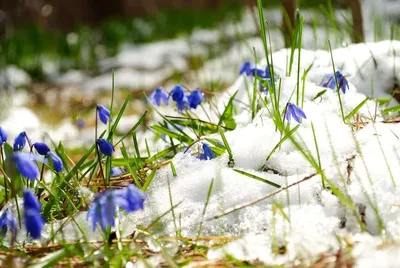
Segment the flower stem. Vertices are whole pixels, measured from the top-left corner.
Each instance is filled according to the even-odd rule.
[[[38,181],[43,182],[44,167],[45,165],[46,164],[42,163],[40,175],[40,180]],[[37,198],[40,199],[41,194],[43,191],[43,190],[41,187],[38,191]],[[44,162],[46,158],[47,157],[44,157]]]
[[[8,199],[8,194],[7,179],[8,178],[4,177],[4,182],[5,196],[5,200],[7,203]],[[3,146],[0,146],[0,150],[1,160],[3,165],[3,169],[5,172],[5,166],[4,157]]]
[[[101,160],[101,157],[99,149],[97,144],[98,128],[98,115],[97,117],[98,111],[96,107],[96,111],[95,116],[96,116],[95,123],[95,142],[96,146],[95,147],[97,157],[101,175],[103,179],[105,188],[107,187],[107,185],[103,171]]]

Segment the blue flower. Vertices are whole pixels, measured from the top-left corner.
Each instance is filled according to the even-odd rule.
[[[265,70],[264,70],[257,68],[251,68],[250,73],[249,77],[250,76],[256,76],[257,74],[257,77],[265,79],[270,79],[270,75],[268,67],[266,67]]]
[[[41,212],[40,211],[41,209],[41,205],[39,201],[35,195],[32,191],[28,189],[24,189],[23,195],[24,203],[24,209],[30,209]]]
[[[0,145],[4,144],[7,140],[8,136],[4,129],[1,127],[0,128]]]
[[[248,76],[251,74],[251,63],[247,61],[245,62],[244,62],[240,68],[239,73],[240,75],[245,74]]]
[[[110,116],[110,112],[105,106],[101,105],[97,105],[97,108],[98,116],[101,122],[104,122],[102,123],[107,124],[108,120]]]
[[[50,149],[45,143],[37,142],[33,144],[33,146],[40,155],[44,155],[45,156],[49,151],[50,153]]]
[[[82,119],[78,119],[75,123],[78,128],[81,129],[85,127],[85,121]]]
[[[339,87],[343,93],[344,94],[346,93],[346,89],[350,89],[349,88],[348,80],[345,78],[344,73],[340,72],[341,71],[336,71],[336,78],[339,84]],[[325,75],[321,83],[321,86],[333,89],[337,89],[336,82],[334,74],[327,74],[329,75]]]
[[[37,239],[41,237],[41,234],[45,220],[40,214],[41,205],[36,197],[33,192],[27,189],[25,189],[23,194],[24,198],[24,218],[26,230],[33,239]]]
[[[117,207],[129,213],[143,208],[144,199],[146,199],[147,195],[133,185],[131,183],[127,188],[118,190],[107,190],[97,195],[88,211],[87,216],[87,221],[90,217],[93,231],[95,231],[98,223],[104,232],[108,227],[114,227],[115,223],[115,219]]]
[[[200,160],[210,160],[214,158],[215,156],[213,152],[210,148],[206,143],[203,143],[202,147],[203,151],[198,157]]]
[[[37,178],[39,175],[39,171],[38,167],[34,161],[36,157],[32,154],[25,153],[19,152],[15,152],[17,153],[14,153],[12,158],[17,167],[18,170],[21,175],[25,177],[29,180],[33,180]]]
[[[46,156],[46,158],[50,158],[54,169],[57,172],[61,172],[63,169],[63,163],[60,157],[55,153],[51,151],[49,151]]]
[[[114,152],[114,147],[111,143],[106,140],[102,138],[101,138],[96,141],[98,142],[96,142],[99,147],[101,152],[105,155],[109,156],[110,158],[112,155],[113,150]]]
[[[154,91],[149,97],[151,101],[154,105],[159,106],[161,105],[161,100],[166,106],[168,103],[168,93],[161,87],[159,87],[154,90]]]
[[[26,143],[26,134],[25,132],[21,132],[15,139],[14,141],[13,148],[14,151],[18,151],[23,149],[25,147]]]
[[[196,109],[199,104],[204,100],[204,94],[199,90],[201,89],[194,89],[188,97],[187,97],[189,105],[191,108]]]
[[[182,85],[178,84],[171,90],[170,95],[174,101],[178,103],[183,101],[185,96],[184,91]]]
[[[10,211],[8,209],[4,211],[0,218],[0,236],[4,236],[6,233],[8,229],[15,235],[17,231],[17,221]]]
[[[92,205],[88,211],[87,215],[87,219],[91,218],[92,230],[95,231],[96,229],[96,225],[99,224],[101,228],[104,232],[108,226],[114,227],[115,223],[116,204],[114,198],[114,191],[110,190],[107,190],[102,193],[98,194],[95,198]]]
[[[133,212],[140,209],[143,209],[143,205],[144,201],[147,197],[147,195],[142,191],[132,184],[130,184],[127,188],[115,191],[116,200],[116,204],[122,209],[126,211],[128,213]]]
[[[110,174],[111,177],[114,177],[119,176],[125,173],[126,171],[126,169],[124,169],[117,167],[111,167]]]
[[[187,96],[184,96],[181,101],[177,101],[176,104],[177,108],[179,112],[183,112],[182,111],[187,109],[189,105]]]
[[[286,109],[285,117],[289,123],[291,120],[292,115],[294,119],[294,120],[298,122],[299,123],[301,122],[301,118],[305,118],[306,120],[306,116],[304,112],[301,108],[296,105],[292,103],[288,103]]]

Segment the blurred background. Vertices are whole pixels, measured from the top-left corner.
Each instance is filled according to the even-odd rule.
[[[0,98],[3,105],[13,106],[13,113],[4,108],[0,114],[1,125],[14,129],[41,129],[43,122],[58,129],[66,122],[73,125],[83,120],[90,123],[89,115],[97,103],[109,101],[113,71],[115,78],[114,83],[117,90],[116,105],[124,99],[127,94],[133,94],[135,99],[126,111],[132,115],[140,113],[146,108],[142,92],[148,93],[158,86],[169,88],[179,82],[190,88],[200,87],[208,94],[216,94],[234,82],[238,75],[239,66],[245,61],[253,61],[263,56],[263,46],[261,41],[256,0],[204,0],[198,1],[172,0],[0,0],[0,89],[8,95]],[[296,9],[304,16],[302,48],[307,49],[328,49],[327,39],[334,49],[355,42],[398,39],[399,33],[398,29],[400,6],[400,0],[263,0],[264,10],[271,39],[271,50],[276,51],[290,46],[290,38],[295,22]],[[68,137],[68,130],[62,133]]]

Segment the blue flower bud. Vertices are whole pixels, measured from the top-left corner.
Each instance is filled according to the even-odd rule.
[[[101,122],[104,122],[102,123],[107,124],[108,120],[110,116],[110,112],[105,106],[101,105],[97,105],[97,108],[98,116]]]
[[[37,142],[33,144],[33,146],[40,155],[44,155],[45,156],[50,150],[50,149],[45,143]]]
[[[26,134],[25,132],[21,132],[15,139],[14,141],[13,148],[14,151],[18,151],[21,150],[25,147],[26,143],[26,138],[27,140]]]
[[[7,140],[8,136],[4,129],[1,127],[0,128],[0,145],[4,144]]]
[[[188,100],[189,106],[194,109],[196,109],[199,104],[204,100],[204,94],[199,90],[201,89],[195,89],[195,91],[194,89],[188,97],[187,96]]]
[[[171,90],[170,95],[175,102],[179,102],[183,101],[183,100],[185,96],[184,91],[182,85],[178,84]]]
[[[96,141],[98,142],[96,142],[99,147],[100,151],[104,154],[110,157],[112,156],[112,152],[114,151],[114,147],[111,143],[106,140],[102,138],[101,138]]]
[[[57,172],[61,172],[63,169],[63,163],[60,157],[55,153],[51,151],[49,151],[46,156],[46,158],[50,158],[53,165],[54,170]]]
[[[24,218],[26,230],[33,239],[37,239],[41,237],[43,226],[45,222],[44,218],[40,215],[41,204],[32,191],[25,189],[23,194],[24,200]]]

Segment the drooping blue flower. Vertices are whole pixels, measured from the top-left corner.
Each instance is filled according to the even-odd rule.
[[[26,143],[26,134],[25,132],[21,132],[15,139],[14,141],[13,148],[14,151],[18,151],[23,149],[25,147]]]
[[[33,180],[39,177],[39,170],[37,164],[33,161],[37,158],[32,154],[20,152],[15,152],[17,153],[14,153],[12,158],[17,167],[18,170],[21,175],[25,177],[29,180]]]
[[[251,68],[250,72],[250,76],[254,76],[254,78],[257,74],[257,77],[262,78],[264,77],[264,71],[258,68],[252,67],[254,68]]]
[[[7,208],[0,217],[0,236],[4,236],[6,234],[7,230],[9,230],[15,235],[17,231],[17,221],[10,211]]]
[[[113,150],[114,152],[114,146],[108,141],[102,138],[101,138],[96,141],[98,142],[96,142],[99,147],[100,151],[105,155],[109,156],[110,158],[112,155]]]
[[[185,96],[183,88],[183,86],[179,84],[172,89],[169,95],[172,96],[173,101],[177,102],[178,103],[183,101]]]
[[[335,78],[334,74],[329,74],[325,75],[321,83],[321,86],[333,89],[337,89],[336,82],[336,80],[337,79],[339,86],[339,87],[343,93],[344,94],[345,94],[347,89],[349,89],[349,86],[348,81],[344,75],[345,74],[340,71],[336,71],[336,78],[335,80]]]
[[[49,151],[46,156],[46,158],[50,158],[53,165],[54,170],[57,172],[61,172],[63,169],[63,163],[60,157],[55,153],[51,151]]]
[[[181,101],[177,101],[176,104],[178,111],[181,112],[184,110],[186,110],[189,106],[188,100],[187,96],[184,96]]]
[[[270,75],[269,71],[268,66],[264,70],[257,68],[254,67],[250,69],[250,73],[249,76],[254,76],[254,78],[257,74],[257,77],[264,79],[270,79]]]
[[[45,220],[40,214],[41,204],[32,191],[25,189],[24,192],[24,218],[26,230],[33,239],[37,239],[40,238]]]
[[[37,142],[33,144],[33,146],[40,155],[44,155],[45,156],[49,151],[50,153],[50,149],[45,143]]]
[[[294,120],[298,122],[299,123],[301,122],[301,118],[307,119],[306,118],[306,116],[304,112],[301,108],[296,105],[292,103],[288,103],[286,109],[286,111],[285,116],[288,122],[290,122],[293,115]]]
[[[188,97],[187,97],[189,105],[191,108],[196,109],[199,104],[204,100],[204,94],[199,90],[201,89],[194,89]]]
[[[202,144],[202,148],[203,152],[197,157],[201,160],[210,160],[214,158],[215,156],[213,152],[209,146],[205,143]]]
[[[250,62],[246,61],[247,62],[244,62],[240,68],[239,73],[240,75],[245,74],[248,76],[251,74],[251,69],[252,67]]]
[[[132,184],[129,184],[126,189],[117,190],[115,191],[116,203],[119,207],[128,213],[133,212],[140,209],[143,209],[143,205],[144,201],[147,197],[147,195],[142,191]]]
[[[96,196],[87,214],[87,219],[91,219],[92,226],[92,230],[95,231],[97,224],[100,224],[101,229],[104,231],[109,227],[107,226],[114,227],[115,223],[115,219],[116,207],[114,196],[114,191],[110,190],[106,190]]]
[[[24,205],[24,209],[30,209],[41,212],[40,211],[41,209],[41,205],[39,201],[35,195],[32,191],[28,189],[24,189],[23,193]]]
[[[110,112],[105,106],[101,105],[97,105],[97,108],[98,116],[101,122],[104,122],[102,123],[107,124],[108,120],[110,116]]]
[[[4,129],[1,127],[0,128],[0,145],[4,144],[7,140],[8,136]]]
[[[159,106],[161,105],[161,100],[166,106],[168,103],[168,93],[161,87],[157,87],[159,88],[156,88],[150,96],[151,97],[149,97],[151,101],[154,105]]]

